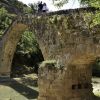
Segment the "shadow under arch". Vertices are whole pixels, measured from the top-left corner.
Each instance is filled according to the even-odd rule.
[[[37,74],[38,72],[39,64],[44,60],[42,52],[36,39],[35,32],[34,34],[32,30],[31,32],[28,28],[23,34],[23,35],[20,40],[18,44],[15,52],[14,55],[12,63],[11,72],[11,78],[14,77],[24,76],[22,75],[24,74],[28,74],[35,73]],[[23,47],[20,46],[23,45]]]

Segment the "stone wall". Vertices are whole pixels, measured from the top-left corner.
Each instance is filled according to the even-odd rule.
[[[93,16],[95,16],[96,10],[97,9],[89,8],[80,8],[82,9],[67,10],[50,13],[47,14],[35,15],[18,16],[17,20],[13,22],[13,24],[8,29],[5,33],[0,42],[0,73],[4,73],[6,69],[6,72],[10,72],[10,70],[14,52],[16,48],[16,46],[21,36],[21,33],[26,30],[27,26],[34,32],[35,32],[41,49],[45,60],[48,60],[55,59],[59,64],[64,66],[71,62],[74,59],[84,55],[88,55],[99,56],[100,52],[100,24],[96,25],[98,24],[91,23],[94,21]]]
[[[46,62],[41,65],[39,71],[39,90],[40,88],[39,100],[92,100],[92,95],[91,74],[91,65],[97,56],[100,56],[100,24],[96,25],[97,24],[91,23],[95,20],[91,17],[95,16],[95,10],[91,10],[85,9],[81,8],[83,9],[79,9],[62,11],[59,13],[44,14],[40,16],[31,16],[31,19],[26,17],[26,19],[20,19],[13,23],[4,36],[0,42],[0,74],[2,75],[6,73],[10,73],[11,68],[11,64],[14,52],[16,48],[17,42],[19,41],[21,34],[27,27],[28,26],[35,32],[41,49],[45,60],[50,60],[54,59],[53,63],[51,62]]]
[[[92,70],[91,66],[93,59],[89,60],[88,58],[88,64],[87,61],[83,61],[82,62],[83,58],[79,58],[81,59],[75,61],[70,64],[66,65],[66,67],[60,66],[55,62],[57,61],[45,61],[40,65],[39,72],[39,78],[38,82],[39,88],[39,95],[38,100],[93,100],[92,88],[91,79],[92,76],[91,71],[92,73],[91,68]]]
[[[68,10],[56,13],[46,14],[47,15],[43,14],[42,16],[34,16],[33,25],[35,27],[32,27],[36,35],[45,60],[48,60],[55,59],[61,63],[65,64],[72,61],[72,59],[77,58],[84,55],[95,55],[95,56],[99,55],[100,51],[100,25],[95,25],[92,23],[94,19],[92,17],[96,15],[95,11],[83,9],[76,9],[74,10]]]
[[[6,77],[10,77],[11,68],[13,56],[15,52],[17,44],[19,41],[23,32],[26,30],[27,26],[21,23],[19,23],[16,21],[18,20],[14,21],[4,34],[1,40],[0,41],[0,78],[3,77],[3,78]]]

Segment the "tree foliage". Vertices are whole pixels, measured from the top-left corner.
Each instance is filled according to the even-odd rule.
[[[33,13],[33,14],[37,12],[38,8],[37,4],[35,3],[30,3],[29,6],[31,9],[31,13]]]
[[[21,52],[25,54],[26,53],[38,52],[39,48],[39,46],[36,40],[34,33],[33,33],[28,30],[26,30],[22,35],[22,37],[17,46],[17,52]]]
[[[77,0],[80,2],[80,6],[82,7],[86,6],[84,7],[92,7],[100,9],[100,0]],[[88,15],[91,21],[91,27],[95,26],[99,24],[100,24],[100,11],[96,11],[94,15],[93,13],[87,15],[87,17]],[[52,0],[54,4],[55,5],[59,7],[63,6],[64,4],[68,3],[69,0]]]
[[[80,3],[80,5],[85,5],[91,7],[89,6],[100,8],[100,0],[78,0]],[[59,7],[64,5],[64,4],[68,3],[69,0],[52,0],[54,4],[54,5],[59,6]]]
[[[0,2],[2,5],[4,7],[11,12],[14,11],[16,11],[12,13],[18,12],[16,13],[20,12],[23,12],[23,8],[26,7],[27,7],[27,5],[22,3],[23,2],[21,2],[17,0],[0,0]]]
[[[85,5],[95,7],[100,8],[100,0],[79,0],[82,5]]]
[[[6,9],[2,7],[1,9],[0,7],[0,37],[1,37],[4,31],[11,23],[11,20],[12,16],[11,18],[12,14],[11,16]]]
[[[58,7],[60,7],[69,2],[67,1],[69,0],[53,0],[54,5]]]

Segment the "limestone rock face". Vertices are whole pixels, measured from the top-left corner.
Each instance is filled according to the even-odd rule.
[[[39,88],[39,95],[38,100],[92,100],[92,91],[91,76],[92,78],[91,69],[91,64],[89,63],[75,63],[67,65],[66,64],[66,68],[61,67],[61,66],[59,67],[56,62],[55,62],[46,61],[41,64],[43,65],[40,65],[39,72],[39,78],[38,82]]]

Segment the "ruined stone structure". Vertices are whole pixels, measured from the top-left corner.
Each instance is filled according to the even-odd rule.
[[[16,46],[19,41],[21,37],[21,35],[25,30],[27,26],[25,24],[19,23],[16,21],[14,21],[11,25],[5,32],[0,42],[0,77],[9,77],[10,76],[11,68],[12,61],[15,50],[16,50]]]
[[[22,16],[15,21],[4,35],[1,40],[0,43],[0,72],[1,76],[3,76],[11,72],[11,65],[13,57],[14,52],[16,48],[17,43],[20,38],[22,32],[28,27],[35,32],[38,41],[43,54],[45,60],[55,60],[55,61],[52,65],[50,62],[49,66],[47,62],[44,66],[40,67],[39,72],[39,82],[40,94],[38,99],[41,100],[92,100],[92,96],[91,75],[91,64],[95,61],[96,57],[100,56],[100,27],[99,23],[98,25],[92,23],[94,19],[93,20],[92,15],[95,16],[96,10],[97,9],[87,8],[80,8],[82,9],[69,10],[61,11],[42,15]]]

